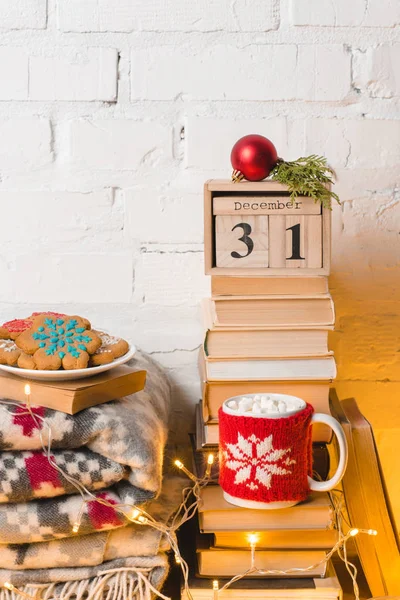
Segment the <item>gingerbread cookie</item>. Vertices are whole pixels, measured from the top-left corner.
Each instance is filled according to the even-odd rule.
[[[112,362],[113,360],[122,356],[129,350],[129,346],[128,342],[121,338],[113,336],[103,332],[94,330],[96,334],[100,337],[102,344],[100,348],[90,357],[89,366],[98,366]]]
[[[95,353],[101,345],[101,339],[97,334],[87,328],[85,321],[80,316],[66,316],[58,318],[45,315],[39,315],[34,318],[30,328],[19,335],[16,341],[17,345],[24,353],[33,356],[37,370],[56,370],[62,367],[67,370],[86,368],[88,364],[90,355]]]
[[[16,366],[19,357],[21,353],[21,351],[17,346],[14,340],[8,339],[0,339],[0,364],[3,364],[11,366]]]
[[[0,339],[10,339],[10,335],[9,331],[5,328],[1,326],[0,327]]]
[[[18,363],[17,363],[19,368],[34,370],[38,369],[37,368],[34,357],[23,352],[22,351],[18,359]]]
[[[24,331],[30,327],[32,323],[29,319],[14,319],[3,324],[1,328],[8,332],[8,337],[14,340]]]

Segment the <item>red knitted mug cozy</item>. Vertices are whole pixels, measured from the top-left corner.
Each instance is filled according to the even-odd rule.
[[[307,476],[312,474],[312,440],[310,424],[314,408],[308,403],[303,410],[291,416],[273,419],[266,417],[237,416],[225,413],[221,407],[219,411],[220,459],[220,475],[219,482],[223,490],[229,495],[246,500],[262,502],[290,501],[297,502],[305,500],[309,494],[309,488]]]

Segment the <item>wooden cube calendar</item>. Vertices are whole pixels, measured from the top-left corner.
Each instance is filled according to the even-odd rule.
[[[328,275],[330,268],[330,241],[331,211],[309,197],[298,197],[293,204],[286,186],[272,181],[234,183],[227,180],[211,180],[205,183],[204,204],[205,273],[212,275]]]

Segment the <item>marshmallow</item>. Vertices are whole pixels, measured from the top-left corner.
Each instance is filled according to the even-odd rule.
[[[232,410],[237,410],[238,408],[238,403],[234,400],[227,402],[227,406]]]

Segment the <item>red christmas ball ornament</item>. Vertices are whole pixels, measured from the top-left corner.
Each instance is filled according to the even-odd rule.
[[[244,178],[250,181],[260,181],[266,178],[278,161],[278,157],[276,149],[272,142],[265,137],[257,134],[250,134],[239,139],[232,148],[231,157],[232,166],[234,170],[232,174],[232,180],[236,182]]]

